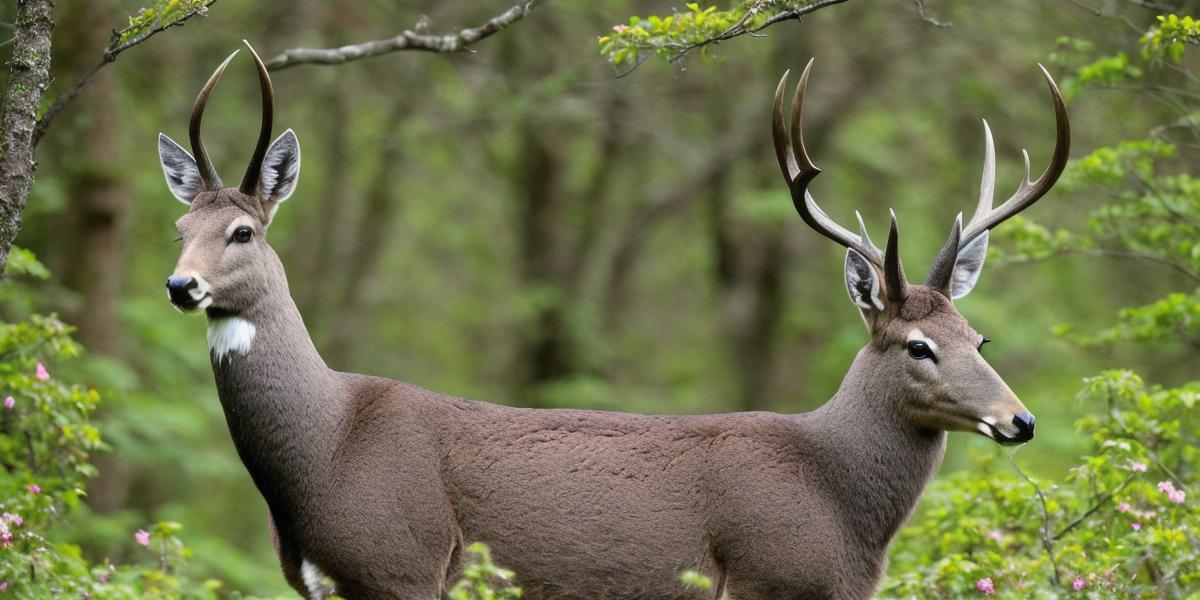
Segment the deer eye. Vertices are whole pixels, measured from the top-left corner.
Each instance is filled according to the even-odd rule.
[[[249,242],[253,235],[253,229],[248,226],[241,226],[234,230],[232,238],[235,242],[244,244]]]
[[[912,340],[907,343],[907,350],[910,356],[915,359],[933,359],[936,363],[937,361],[936,357],[932,350],[926,342],[921,340]]]

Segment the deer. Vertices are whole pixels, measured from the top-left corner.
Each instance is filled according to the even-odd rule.
[[[188,133],[194,155],[161,133],[157,143],[169,191],[189,208],[175,224],[182,240],[181,254],[166,285],[170,302],[182,312],[206,315],[211,366],[232,442],[269,511],[272,536],[285,581],[305,598],[391,599],[441,599],[464,568],[465,545],[483,541],[530,599],[761,600],[870,597],[884,572],[889,542],[909,516],[944,455],[948,431],[973,432],[1002,444],[1022,444],[1034,438],[1035,418],[978,351],[986,341],[953,306],[979,279],[991,229],[1033,204],[1050,190],[1065,167],[1071,140],[1066,105],[1049,71],[1040,68],[1053,98],[1057,136],[1050,165],[1033,181],[1025,153],[1025,178],[1012,196],[994,209],[995,151],[985,120],[985,163],[976,212],[964,227],[960,212],[923,285],[908,283],[899,256],[895,213],[883,251],[870,240],[860,214],[857,234],[832,221],[811,196],[808,185],[819,172],[804,147],[801,117],[811,60],[796,86],[789,126],[784,124],[785,73],[776,91],[772,119],[775,151],[797,211],[810,228],[846,248],[844,283],[870,334],[834,396],[814,411],[800,414],[758,412],[683,416],[511,407],[452,397],[383,377],[334,371],[322,360],[291,297],[283,265],[266,239],[272,218],[296,188],[300,164],[298,137],[290,128],[272,142],[273,91],[267,68],[247,42],[258,72],[263,119],[251,161],[238,187],[224,187],[201,141],[201,121],[209,96],[237,51],[217,67],[193,104]],[[686,587],[679,574],[690,569],[712,578],[712,589]]]

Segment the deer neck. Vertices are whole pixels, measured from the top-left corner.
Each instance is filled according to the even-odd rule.
[[[209,335],[210,357],[219,395],[233,441],[244,464],[273,510],[287,510],[285,503],[312,497],[312,490],[300,489],[325,479],[348,405],[339,376],[326,366],[310,338],[300,314],[289,293],[285,273],[275,254],[266,273],[266,292],[258,295],[245,309],[236,313],[209,310]]]
[[[869,345],[860,352],[835,396],[822,407],[810,414],[814,436],[821,447],[827,486],[839,501],[848,531],[858,537],[859,547],[870,553],[878,553],[880,561],[889,542],[914,509],[924,489],[935,474],[944,456],[946,433],[913,426],[900,412],[904,392],[893,383],[899,380],[890,370],[894,364]]]

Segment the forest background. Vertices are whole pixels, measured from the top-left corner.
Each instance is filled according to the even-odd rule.
[[[298,189],[269,232],[316,344],[331,367],[392,377],[450,394],[513,405],[679,413],[812,410],[831,396],[867,334],[841,283],[844,250],[807,228],[795,213],[770,147],[769,107],[779,75],[816,57],[805,121],[808,150],[825,172],[813,185],[826,211],[843,224],[859,209],[873,231],[883,232],[888,208],[896,209],[910,272],[931,264],[956,213],[974,208],[983,152],[981,116],[996,132],[1000,198],[1020,182],[1022,147],[1038,170],[1053,146],[1053,113],[1036,64],[1055,74],[1071,106],[1073,160],[1061,184],[1022,217],[997,229],[981,284],[957,306],[992,343],[984,354],[1039,419],[1036,440],[1007,453],[981,436],[952,434],[942,472],[893,548],[884,597],[1080,593],[1184,597],[1198,586],[1197,470],[1200,322],[1200,185],[1191,179],[1200,147],[1194,1],[737,2],[716,7],[661,2],[328,2],[58,1],[45,109],[97,64],[116,29],[177,12],[190,17],[102,67],[38,140],[37,171],[1,292],[0,385],[13,402],[0,411],[1,589],[27,598],[76,591],[102,597],[288,595],[269,543],[265,506],[235,455],[213,385],[203,320],[177,314],[162,290],[179,252],[172,223],[185,210],[166,190],[155,150],[158,131],[183,140],[194,95],[217,63],[248,38],[266,58],[293,47],[331,47],[399,34],[455,32],[519,7],[523,17],[458,54],[400,51],[337,65],[296,64],[274,71],[276,130],[295,129],[305,155]],[[239,173],[258,131],[258,94],[250,60],[234,61],[206,112],[205,141],[220,171]],[[818,4],[811,14],[681,53],[738,23],[761,24],[784,11]],[[0,22],[11,32],[22,24],[12,3],[0,8]]]

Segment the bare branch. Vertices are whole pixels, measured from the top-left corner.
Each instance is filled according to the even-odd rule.
[[[38,120],[33,132],[32,143],[36,146],[55,117],[71,102],[77,97],[102,69],[116,60],[117,56],[125,51],[146,41],[155,35],[172,27],[181,26],[194,16],[206,14],[207,8],[218,0],[206,0],[203,4],[189,9],[177,16],[164,15],[143,31],[127,37],[134,25],[122,30],[114,30],[109,44],[104,50],[98,63],[75,83],[68,91],[57,97]]]
[[[920,19],[925,22],[936,27],[943,28],[951,27],[953,23],[938,20],[937,18],[931,15],[927,14],[924,3],[924,0],[914,0],[915,5]]]
[[[7,264],[9,250],[20,228],[21,214],[26,204],[35,169],[33,137],[38,106],[50,79],[51,41],[53,0],[26,0],[17,4],[11,56],[9,60],[9,77],[3,93],[3,116],[0,125],[0,275]]]
[[[391,38],[370,41],[329,49],[301,48],[289,49],[265,62],[269,70],[278,70],[301,64],[312,64],[335,65],[403,50],[415,50],[439,53],[453,53],[467,51],[476,43],[524,18],[536,5],[539,0],[529,0],[523,3],[515,5],[503,13],[490,19],[478,27],[465,29],[457,33],[441,35],[429,35],[409,30]]]

